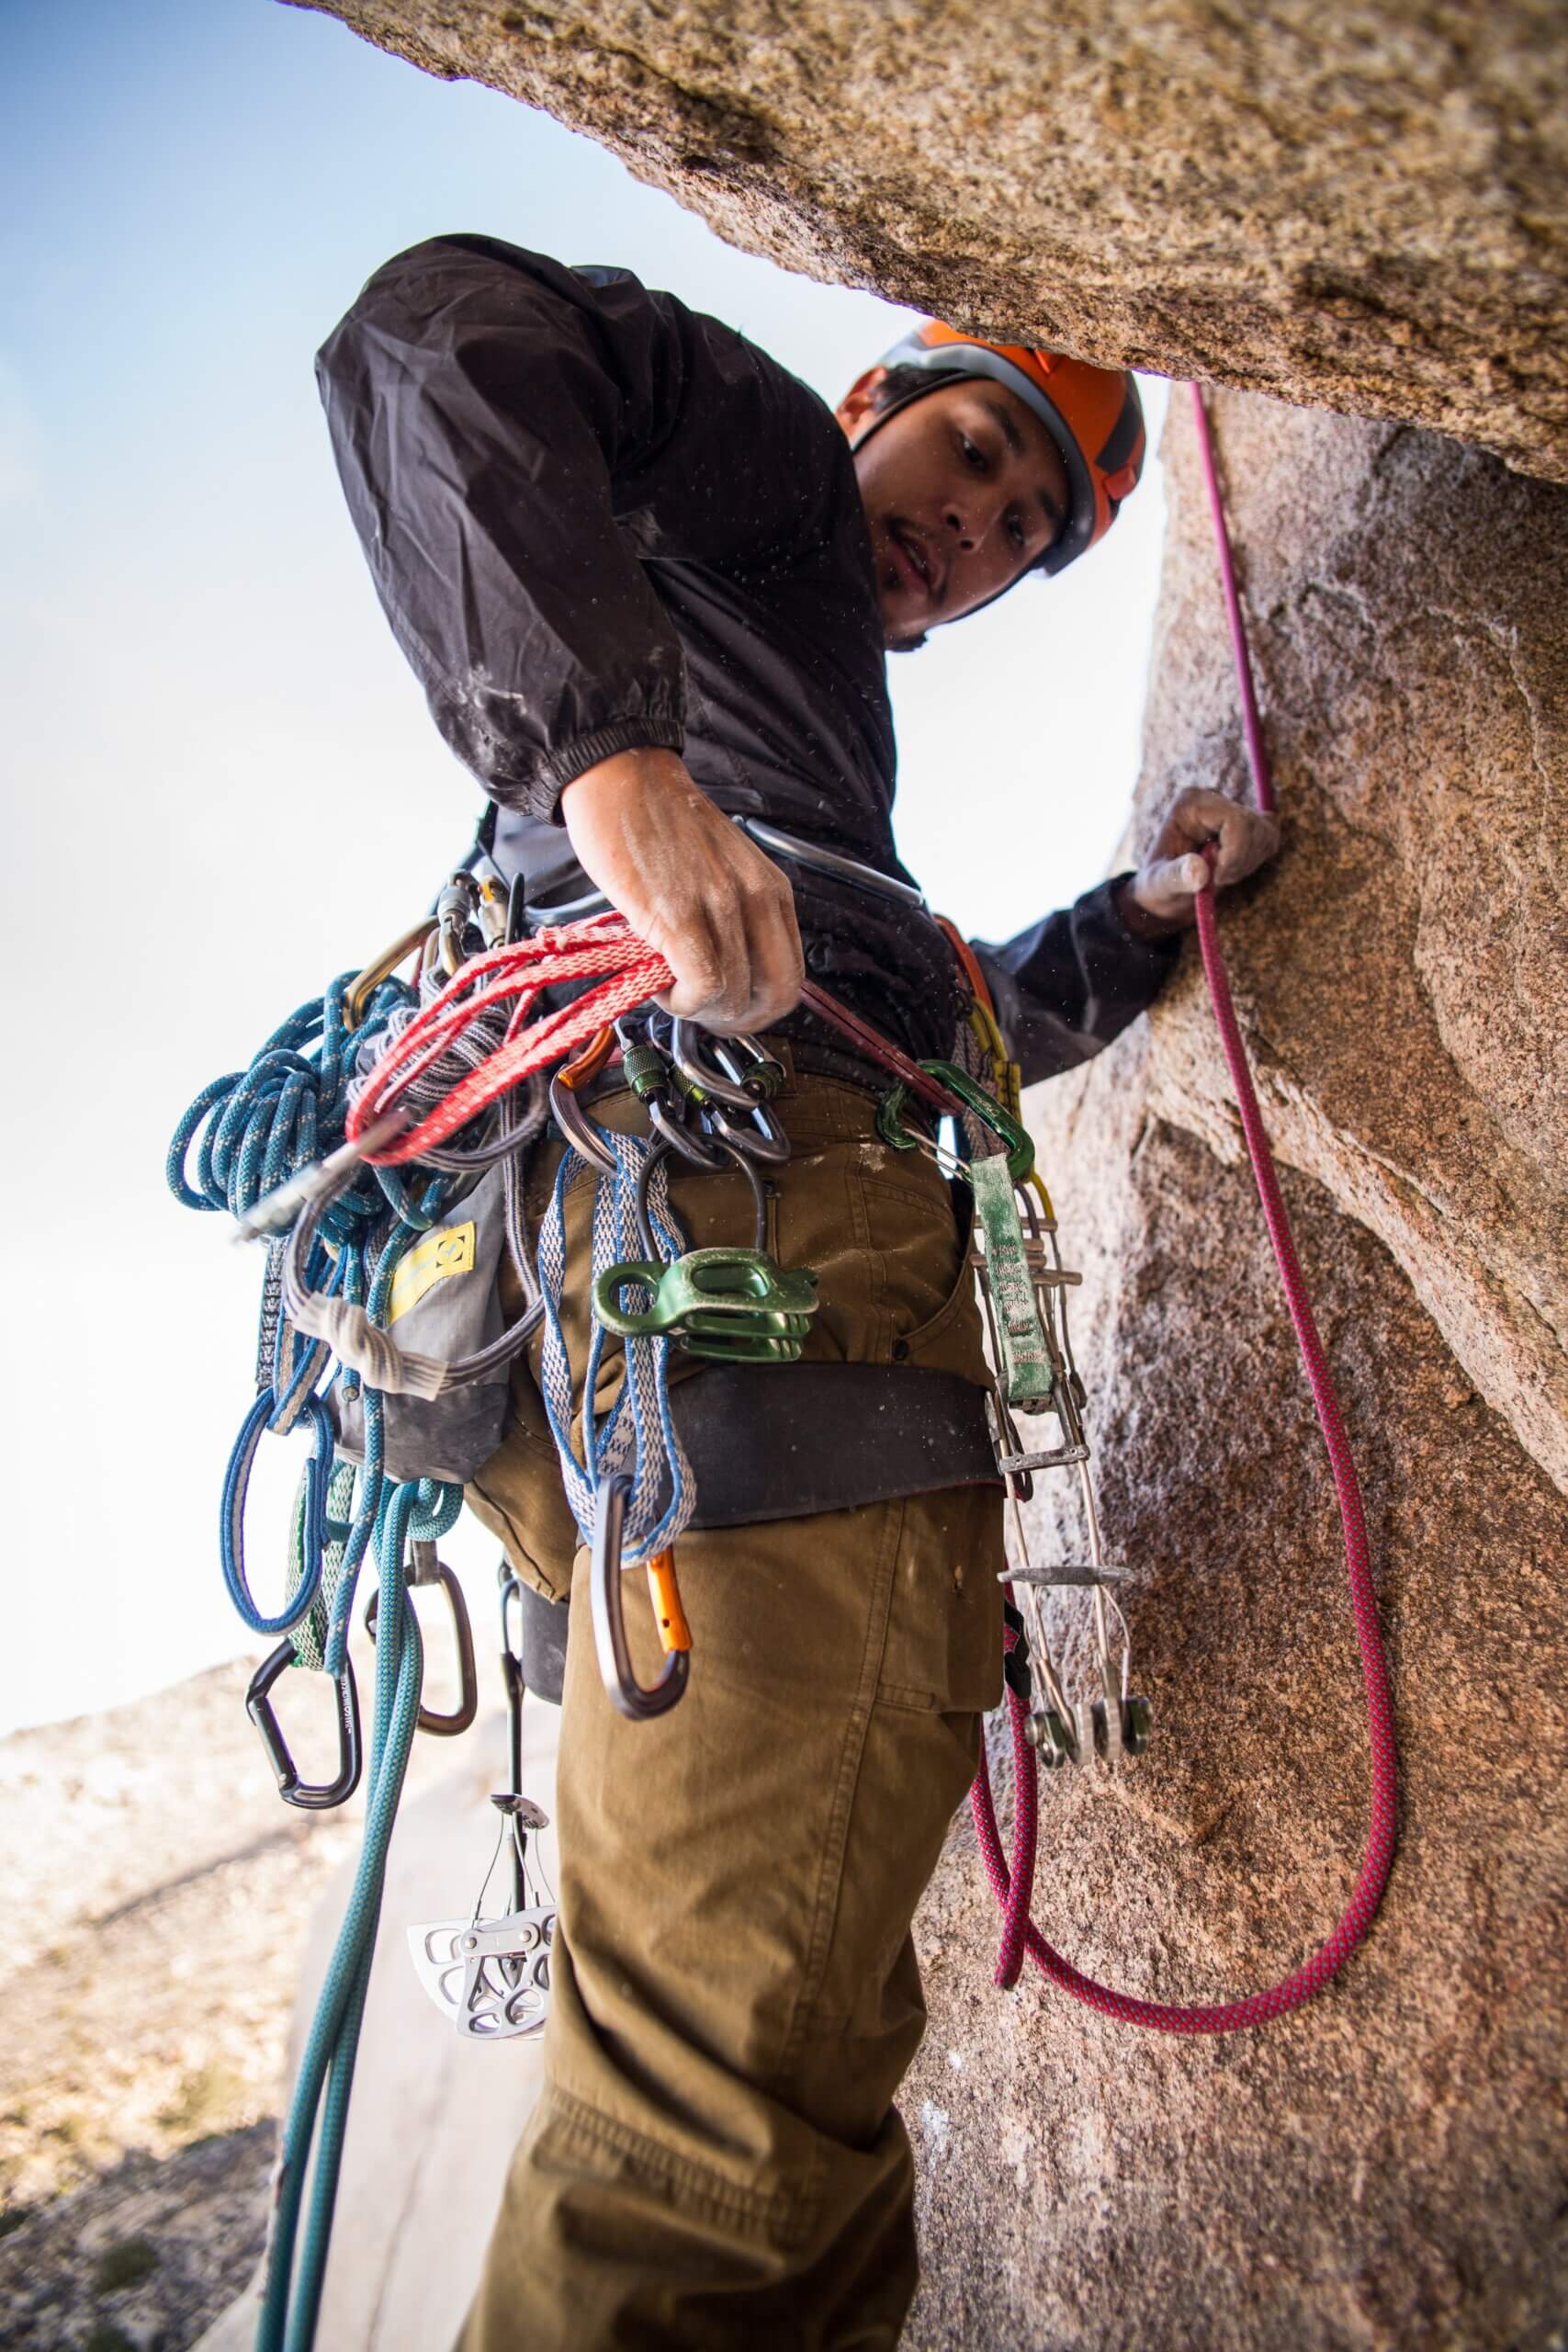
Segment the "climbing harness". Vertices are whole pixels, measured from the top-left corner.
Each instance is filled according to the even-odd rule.
[[[512,1360],[539,1332],[542,1387],[569,1499],[592,1556],[590,1601],[611,1702],[636,1721],[668,1712],[685,1692],[693,1655],[672,1554],[696,1498],[668,1396],[671,1349],[755,1367],[795,1361],[818,1303],[811,1271],[781,1269],[766,1250],[766,1174],[788,1158],[789,1143],[769,1106],[784,1070],[750,1038],[709,1043],[649,1005],[673,976],[615,914],[523,937],[523,892],[485,869],[456,871],[424,919],[357,975],[343,975],[270,1037],[250,1066],[206,1087],[178,1125],[168,1159],[169,1182],[186,1206],[228,1212],[265,1250],[256,1385],[223,1481],[220,1555],[230,1596],[252,1630],[278,1639],[253,1678],[245,1702],[286,1803],[321,1811],[367,1786],[366,1830],[357,1873],[287,2116],[259,2346],[265,2352],[313,2341],[345,2117],[393,1821],[415,1729],[452,1736],[472,1723],[479,1705],[472,1638],[460,1585],[435,1548],[461,1509],[462,1486],[499,1442]],[[546,1819],[522,1788],[520,1587],[510,1577],[501,1601],[512,1765],[496,1852],[469,1917],[412,1930],[412,1958],[426,1991],[468,2039],[536,2035],[547,2014],[555,1906],[528,1857]],[[310,1440],[294,1505],[282,1607],[265,1609],[254,1594],[245,1547],[246,1501],[264,1439],[300,1430]],[[753,1211],[746,1242],[689,1252],[668,1201],[675,1164],[741,1172]],[[568,1193],[585,1173],[593,1187],[591,1332],[579,1437],[563,1319]],[[331,1687],[338,1762],[330,1779],[305,1780],[279,1709],[294,1668],[321,1674]],[[423,1588],[441,1593],[453,1626],[460,1698],[449,1713],[423,1702],[423,1643],[412,1596]],[[581,1094],[615,1051],[650,1125],[646,1139],[597,1125]],[[536,1249],[524,1232],[521,1163],[551,1114],[565,1146]],[[638,1681],[624,1620],[622,1577],[643,1563],[665,1666],[653,1685]],[[367,1556],[378,1575],[363,1615],[376,1655],[368,1743],[347,1643],[355,1588]],[[483,1916],[494,1863],[511,1845],[511,1907]],[[494,1302],[504,1252],[525,1304],[504,1329]],[[598,1405],[607,1345],[619,1350],[619,1390]],[[583,992],[547,1011],[540,1001],[565,986]]]

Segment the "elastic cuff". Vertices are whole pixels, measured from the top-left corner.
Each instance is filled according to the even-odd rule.
[[[626,719],[577,738],[552,753],[539,767],[528,794],[529,814],[559,825],[559,800],[567,786],[601,762],[626,751],[646,748],[664,749],[679,753],[683,750],[684,731],[679,718],[649,716]]]
[[[1129,869],[1100,885],[1080,905],[1101,900],[1106,919],[1131,946],[1145,951],[1165,963],[1173,963],[1179,953],[1186,927],[1178,925],[1169,931],[1153,936],[1134,930],[1124,922],[1118,902],[1119,894],[1124,885],[1134,878],[1134,869]]]

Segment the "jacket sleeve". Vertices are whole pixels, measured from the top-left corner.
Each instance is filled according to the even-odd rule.
[[[702,319],[621,271],[580,272],[481,237],[444,237],[416,247],[379,269],[318,356],[317,372],[341,480],[385,610],[447,743],[500,804],[552,819],[564,786],[601,759],[630,747],[683,745],[684,668],[681,647],[621,524],[670,467],[688,482],[688,513],[673,507],[671,552],[679,552],[682,528],[700,540],[724,458],[709,446],[705,473],[692,457],[723,424],[721,371]]]
[[[970,944],[993,995],[999,1026],[1026,1086],[1076,1066],[1100,1051],[1156,999],[1179,959],[1181,933],[1149,942],[1136,937],[1121,922],[1113,895],[1130,876],[1124,873],[1084,894],[1072,908],[1054,914],[1000,946],[976,941]]]

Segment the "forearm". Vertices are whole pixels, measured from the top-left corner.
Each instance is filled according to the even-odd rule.
[[[977,941],[971,944],[994,998],[1004,1037],[1027,1085],[1080,1064],[1100,1051],[1154,1001],[1177,963],[1180,933],[1165,932],[1145,936],[1125,921],[1121,910],[1132,876],[1122,876],[1087,893],[1075,903],[1000,945]]]

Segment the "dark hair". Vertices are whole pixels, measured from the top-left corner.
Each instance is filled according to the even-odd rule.
[[[916,395],[963,379],[964,371],[958,369],[934,370],[909,364],[900,364],[889,369],[869,397],[873,414],[879,414]]]

